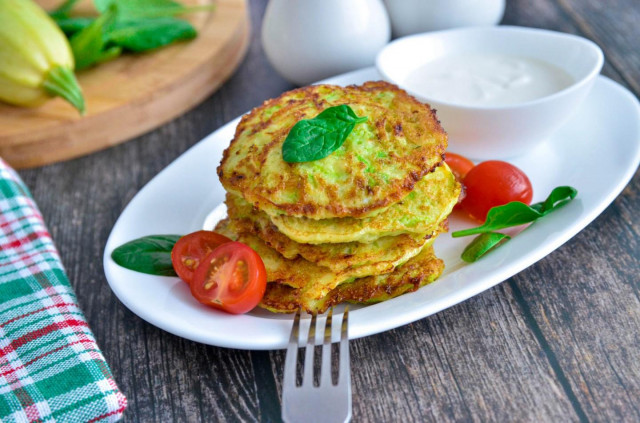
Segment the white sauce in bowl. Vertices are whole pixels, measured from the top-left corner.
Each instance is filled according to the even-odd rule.
[[[485,55],[466,55],[448,56],[426,63],[409,74],[405,81],[405,86],[431,100],[470,106],[506,106],[538,99],[562,90],[572,84],[574,80],[566,71],[554,65],[538,59],[507,55],[489,54]]]

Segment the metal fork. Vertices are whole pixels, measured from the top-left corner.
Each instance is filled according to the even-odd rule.
[[[300,309],[296,314],[286,355],[283,382],[282,417],[285,422],[295,423],[300,422],[348,422],[351,418],[351,383],[349,359],[348,328],[348,308],[345,308],[342,319],[339,361],[339,370],[338,381],[335,386],[332,382],[331,349],[332,341],[331,337],[332,317],[333,308],[329,310],[324,328],[324,341],[322,349],[322,360],[321,364],[319,386],[314,386],[314,355],[316,332],[321,330],[321,321],[313,314],[311,321],[308,336],[303,338],[300,328]],[[299,345],[306,343],[302,384],[296,386],[296,371]]]

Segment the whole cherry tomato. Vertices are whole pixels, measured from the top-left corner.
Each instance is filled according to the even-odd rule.
[[[230,242],[221,245],[203,259],[197,269],[190,285],[192,295],[203,304],[235,314],[244,313],[254,308],[260,301],[264,295],[266,288],[266,271],[263,261],[255,251],[245,244],[238,242]]]
[[[518,168],[504,161],[491,160],[478,164],[469,171],[463,180],[466,190],[466,196],[459,206],[473,218],[484,223],[488,211],[493,207],[503,205],[512,201],[519,201],[527,204],[531,203],[533,192],[531,183],[527,176]]]
[[[172,263],[175,271],[182,280],[189,284],[191,283],[194,274],[201,260],[222,244],[230,242],[233,240],[212,231],[201,230],[184,236],[179,239],[174,246],[171,253]]]

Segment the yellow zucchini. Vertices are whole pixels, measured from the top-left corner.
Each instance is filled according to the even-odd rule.
[[[0,100],[12,104],[22,106],[36,106],[55,96],[60,96],[84,114],[85,105],[81,90],[73,72],[74,61],[70,46],[63,33],[45,11],[31,0],[0,0]]]

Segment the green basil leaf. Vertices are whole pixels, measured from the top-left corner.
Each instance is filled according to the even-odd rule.
[[[105,12],[113,4],[117,5],[119,13],[119,19],[124,20],[143,18],[168,17],[180,14],[205,10],[211,10],[216,6],[212,5],[192,6],[185,6],[173,0],[94,0],[95,7],[101,12]]]
[[[135,52],[141,52],[150,50],[167,45],[175,41],[191,39],[196,37],[197,32],[189,22],[174,18],[169,17],[167,18],[142,19],[140,18],[116,22],[108,35],[109,41],[127,50]]]
[[[357,124],[366,121],[368,117],[358,117],[348,105],[342,105],[327,108],[314,118],[298,121],[289,132],[282,146],[282,154],[285,161],[291,163],[312,161],[324,158],[340,147]]]
[[[61,18],[68,18],[71,11],[75,5],[79,0],[66,0],[56,9],[50,12],[49,14],[52,18],[56,19]]]
[[[563,206],[572,200],[577,196],[577,190],[570,186],[561,186],[553,189],[550,194],[544,202],[534,204],[530,206],[544,215]]]
[[[111,255],[112,259],[119,265],[128,269],[149,274],[163,276],[176,276],[171,260],[171,250],[181,235],[153,235],[136,239],[126,243],[116,248]]]
[[[491,232],[495,230],[516,226],[532,222],[544,215],[543,214],[529,206],[521,202],[511,202],[504,205],[491,208],[488,213],[484,224],[478,227],[457,231],[452,233],[452,237],[460,237],[477,234]]]
[[[528,206],[520,202],[513,202],[490,209],[484,224],[478,227],[454,232],[452,237],[459,237],[476,234],[482,234],[474,239],[465,249],[462,255],[462,259],[467,262],[472,262],[510,238],[506,235],[491,231],[533,222],[539,218],[565,205],[577,196],[577,190],[569,186],[561,186],[553,189],[545,201]]]
[[[56,17],[54,19],[56,23],[68,38],[72,37],[75,34],[89,26],[97,18],[85,17]]]
[[[109,31],[116,17],[117,11],[115,6],[111,6],[108,11],[97,18],[88,26],[77,33],[71,38],[70,43],[74,56],[76,64],[76,70],[84,69],[101,61],[104,61],[104,52],[106,45],[106,38],[105,34]]]
[[[482,234],[477,237],[466,247],[461,256],[462,259],[466,262],[474,262],[487,253],[503,243],[509,240],[509,236],[501,233],[493,232],[488,232]]]
[[[93,0],[94,5],[97,10],[102,13],[106,11],[109,7],[115,0]]]
[[[541,214],[542,216],[543,208],[544,204],[541,202],[540,203],[536,203],[531,205],[530,207],[534,210]]]
[[[561,186],[553,189],[545,201],[528,206],[520,202],[513,202],[490,209],[484,224],[479,227],[453,232],[451,237],[460,237],[488,232],[533,222],[539,218],[563,206],[572,200],[577,196],[577,190],[569,186]]]
[[[107,62],[114,59],[119,56],[120,56],[123,50],[122,47],[118,46],[112,46],[103,51],[99,58],[96,60],[95,64],[99,64]]]

